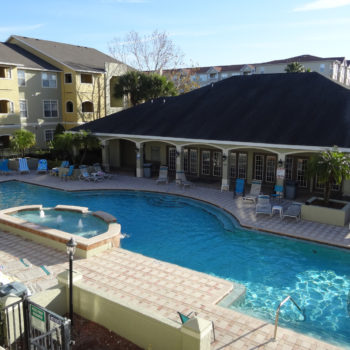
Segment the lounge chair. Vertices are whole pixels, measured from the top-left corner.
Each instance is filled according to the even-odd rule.
[[[301,219],[301,207],[302,203],[294,202],[284,211],[283,215],[282,220],[286,217],[291,217],[296,219],[297,221]]]
[[[242,200],[249,201],[256,203],[257,197],[260,195],[261,191],[261,185],[262,181],[260,180],[252,180],[250,191],[250,192],[248,195],[244,196],[242,196]]]
[[[24,173],[28,173],[30,172],[27,162],[26,158],[19,158],[19,166],[18,170],[20,174]]]
[[[168,183],[168,167],[166,166],[161,166],[159,172],[159,176],[157,180],[156,181],[157,184],[162,183]]]
[[[184,188],[192,186],[193,184],[192,182],[188,181],[184,172],[185,171],[177,171],[178,175],[179,185],[183,186]]]
[[[51,169],[50,174],[51,175],[58,176],[59,174],[59,169],[61,168],[65,168],[69,166],[69,161],[62,161],[62,162],[60,166],[61,167],[55,167]]]
[[[282,185],[275,185],[274,188],[274,193],[270,195],[272,196],[270,197],[273,197],[279,200],[281,200],[283,198],[284,188]]]
[[[0,161],[0,173],[3,175],[9,175],[13,173],[13,171],[8,168],[8,166],[9,160],[7,159],[2,159],[4,160]]]
[[[259,214],[267,214],[271,216],[272,214],[272,206],[270,201],[270,197],[267,195],[259,195],[257,199],[256,210],[256,215]]]
[[[245,179],[237,178],[235,184],[234,196],[238,196],[236,195],[242,196],[244,195],[245,181]]]
[[[46,173],[48,171],[47,160],[45,159],[40,159],[38,162],[37,174],[38,173]]]
[[[93,163],[93,166],[97,174],[104,177],[106,179],[110,179],[114,176],[112,174],[104,172],[101,167],[99,163],[95,163],[94,165]]]
[[[81,174],[79,176],[79,180],[89,181],[93,181],[95,182],[104,180],[103,179],[103,177],[96,174],[89,174],[86,167],[84,168],[80,168],[80,172]]]
[[[72,179],[74,172],[74,165],[70,165],[72,166],[69,166],[68,172],[64,174],[63,173],[61,179],[63,180],[64,178],[67,182],[68,178]]]
[[[182,324],[186,323],[189,320],[197,315],[195,312],[191,312],[190,314],[186,315],[179,312],[177,312],[180,318]],[[214,343],[216,339],[215,334],[214,322],[212,321],[211,322],[212,324],[213,338]]]

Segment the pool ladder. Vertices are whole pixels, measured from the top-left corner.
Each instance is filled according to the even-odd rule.
[[[280,310],[283,305],[289,300],[294,304],[301,313],[303,316],[305,321],[305,316],[304,312],[298,305],[291,296],[287,296],[279,305],[276,311],[275,324],[274,332],[274,336],[273,339],[276,340],[278,324]]]

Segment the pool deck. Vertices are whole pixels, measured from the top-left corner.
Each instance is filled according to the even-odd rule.
[[[278,328],[277,341],[272,341],[273,325],[252,317],[215,305],[215,303],[227,294],[232,288],[232,284],[227,281],[128,251],[123,249],[112,249],[90,259],[80,259],[75,262],[75,269],[84,275],[85,282],[120,299],[134,303],[175,321],[179,322],[177,311],[185,312],[196,311],[200,317],[214,321],[217,340],[212,346],[213,349],[271,349],[294,350],[319,349],[339,349],[334,346],[282,327]],[[120,189],[153,191],[187,196],[215,204],[231,213],[245,226],[299,238],[350,248],[350,233],[348,227],[331,226],[302,220],[298,222],[294,219],[281,220],[278,216],[255,216],[255,206],[232,198],[232,192],[221,192],[215,189],[198,186],[184,189],[174,183],[157,185],[154,180],[123,175],[116,175],[114,179],[96,183],[77,181],[62,181],[56,177],[32,174],[0,176],[0,181],[4,181],[16,179],[30,183],[68,190]],[[6,233],[0,232],[1,247],[0,254],[0,264],[19,258],[27,258],[34,266],[46,265],[54,276],[67,268],[66,254],[51,249]],[[40,285],[52,285],[52,277],[40,277]],[[281,205],[289,205],[285,200]]]

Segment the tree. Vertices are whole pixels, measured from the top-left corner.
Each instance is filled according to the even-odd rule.
[[[83,164],[88,151],[93,151],[98,149],[101,147],[99,139],[89,131],[81,130],[78,133],[74,134],[73,143],[73,144],[78,150],[83,152],[83,153],[80,159],[80,164]]]
[[[164,96],[173,96],[177,94],[174,84],[165,77],[155,74],[147,74],[140,72],[135,71],[131,71],[121,76],[120,76],[114,90],[115,97],[119,98],[123,96],[128,96],[129,99],[132,106],[134,106],[147,100],[153,98]]]
[[[173,69],[183,64],[183,58],[184,56],[180,49],[174,44],[165,31],[154,30],[152,34],[147,34],[142,37],[136,32],[132,31],[126,34],[125,38],[114,38],[112,42],[109,45],[109,50],[112,56],[118,60],[138,70],[142,71],[155,72],[160,73],[165,69]]]
[[[53,150],[55,156],[62,159],[67,159],[71,162],[73,161],[74,157],[74,134],[69,132],[64,133],[56,134],[55,133],[53,141],[51,142],[51,146]]]
[[[305,68],[301,63],[297,62],[291,62],[293,63],[290,63],[286,66],[285,71],[287,73],[298,73],[302,72],[311,71],[308,69],[307,71]]]
[[[63,125],[59,123],[56,126],[54,133],[54,136],[61,134],[63,134],[65,131],[65,129]]]
[[[324,184],[324,201],[326,205],[328,205],[331,192],[331,188],[332,184],[340,185],[343,179],[350,179],[350,157],[342,152],[339,152],[336,146],[335,146],[330,150],[325,151],[315,156],[311,157],[310,161],[307,168],[307,174],[309,178],[317,176],[318,181],[322,184]]]
[[[23,158],[25,154],[25,151],[36,144],[36,140],[35,136],[32,132],[25,130],[18,130],[14,132],[13,137],[11,141],[11,146],[15,151],[20,153]]]

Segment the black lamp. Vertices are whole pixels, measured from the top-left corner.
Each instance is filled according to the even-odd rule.
[[[73,325],[73,275],[73,257],[75,253],[77,244],[74,238],[71,238],[66,244],[67,249],[67,253],[69,257],[69,314],[71,322],[71,328]]]

